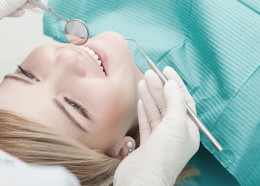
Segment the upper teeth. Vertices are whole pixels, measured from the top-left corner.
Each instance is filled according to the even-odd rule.
[[[96,52],[86,46],[81,46],[82,49],[88,52],[89,55],[92,56],[92,57],[97,63],[100,67],[102,71],[105,69],[103,68],[101,60],[99,60],[99,56],[95,53]]]

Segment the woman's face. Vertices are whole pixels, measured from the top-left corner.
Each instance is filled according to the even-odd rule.
[[[65,44],[57,46],[50,45],[37,48],[25,59],[15,73],[7,75],[0,86],[0,108],[13,111],[50,128],[57,130],[76,139],[92,148],[99,149],[103,151],[107,150],[119,142],[125,135],[127,131],[133,124],[136,118],[137,86],[138,77],[137,70],[127,43],[121,36],[115,33],[108,32],[99,35],[89,40],[84,48]]]

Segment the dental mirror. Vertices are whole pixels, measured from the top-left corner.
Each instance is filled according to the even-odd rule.
[[[88,39],[89,35],[89,31],[85,23],[82,21],[78,19],[74,19],[68,20],[64,17],[54,12],[48,7],[39,0],[28,0],[28,2],[36,6],[46,12],[48,12],[56,16],[65,21],[66,21],[66,24],[64,30],[65,36],[69,43],[76,45],[82,45],[86,43]]]
[[[67,39],[71,44],[78,45],[82,45],[86,43],[88,39],[89,33],[87,26],[80,20],[76,19],[74,19],[67,21],[67,22],[64,29],[65,35]]]

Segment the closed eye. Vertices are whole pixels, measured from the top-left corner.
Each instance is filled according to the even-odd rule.
[[[18,68],[22,74],[31,80],[41,81],[37,78],[36,77],[33,72],[29,71],[31,70],[24,69],[19,65],[18,64]]]
[[[75,109],[82,115],[88,119],[91,120],[91,119],[88,114],[86,109],[84,107],[83,108],[81,104],[76,101],[70,99],[66,97],[64,97],[65,102],[70,105]]]

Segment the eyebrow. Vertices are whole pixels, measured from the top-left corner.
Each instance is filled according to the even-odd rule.
[[[28,84],[33,84],[33,82],[31,82],[31,81],[20,77],[14,74],[7,74],[9,75],[5,75],[4,78],[5,79],[12,79]]]
[[[59,102],[58,100],[54,99],[53,100],[53,101],[58,108],[72,121],[75,125],[83,131],[87,133],[89,132],[76,120],[64,106],[64,105]]]

